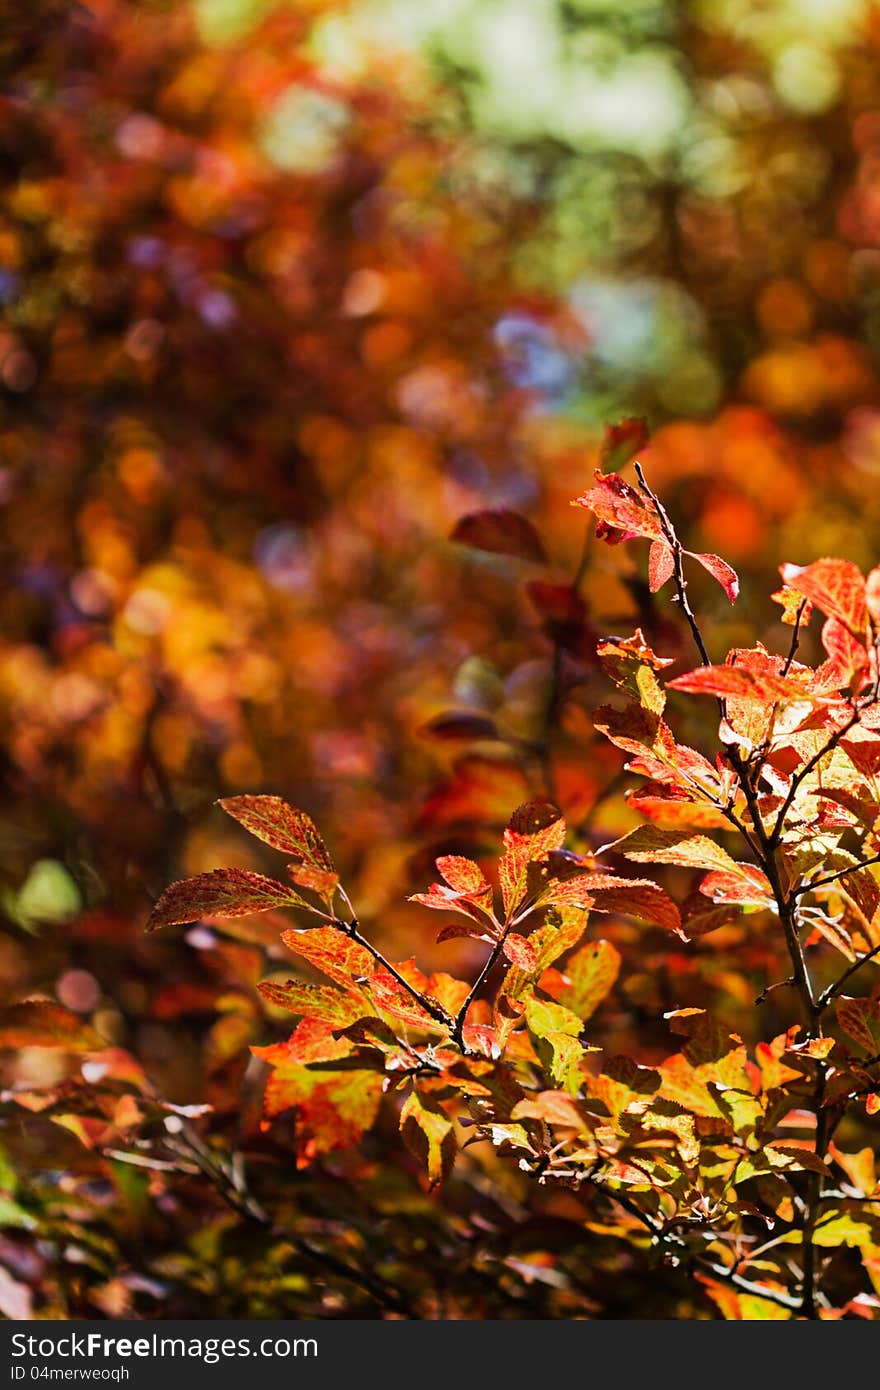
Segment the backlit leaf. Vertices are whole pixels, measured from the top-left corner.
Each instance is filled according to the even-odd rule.
[[[649,587],[652,593],[658,592],[673,575],[675,568],[674,553],[665,539],[657,539],[652,542],[649,551],[648,569]]]
[[[569,957],[562,973],[562,988],[553,990],[554,998],[584,1021],[589,1019],[611,990],[617,977],[621,961],[620,953],[610,942],[599,940],[584,945]]]
[[[346,986],[365,980],[372,974],[374,963],[373,957],[364,947],[337,928],[328,926],[305,930],[289,930],[282,933],[281,939],[288,948],[306,960],[317,970],[339,985]]]
[[[703,835],[692,835],[674,830],[667,830],[651,825],[638,828],[604,848],[619,853],[636,862],[653,862],[737,873],[737,864],[722,847]]]
[[[864,577],[856,565],[847,560],[825,557],[804,567],[788,564],[782,565],[780,569],[785,584],[806,597],[827,616],[836,618],[856,636],[863,635],[867,622],[866,585]]]
[[[453,1125],[443,1111],[414,1089],[407,1097],[401,1110],[400,1122],[401,1134],[407,1146],[427,1170],[429,1181],[433,1184],[440,1182],[449,1176],[455,1160],[456,1148]]]
[[[604,474],[597,470],[595,477],[595,485],[577,499],[575,504],[592,511],[598,519],[597,536],[618,540],[633,537],[643,537],[654,540],[662,535],[661,523],[654,509],[641,493],[628,484],[615,473]]]
[[[349,994],[340,991],[298,980],[289,980],[284,984],[267,981],[259,982],[258,991],[271,1004],[292,1013],[318,1019],[335,1027],[345,1027],[368,1012],[368,1006]]]
[[[739,580],[737,575],[730,565],[718,556],[710,553],[698,553],[689,551],[685,552],[694,559],[717,580],[723,589],[730,602],[734,604],[739,594]]]
[[[162,895],[152,909],[145,928],[149,932],[170,925],[192,922],[206,916],[237,917],[274,908],[295,906],[303,901],[290,887],[250,870],[230,868],[210,871],[172,884]]]
[[[327,872],[334,873],[334,865],[325,844],[312,819],[303,811],[293,808],[280,797],[264,795],[245,795],[220,800],[217,804],[253,835],[281,852]]]

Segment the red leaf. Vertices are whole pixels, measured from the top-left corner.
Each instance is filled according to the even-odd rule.
[[[553,883],[542,898],[542,902],[556,906],[589,908],[604,913],[615,913],[662,926],[680,935],[680,917],[675,903],[661,888],[650,880],[630,879],[598,872],[585,874]]]
[[[649,588],[652,593],[658,592],[674,573],[675,567],[673,551],[665,539],[657,539],[650,545],[648,565]]]
[[[686,553],[699,562],[723,588],[730,602],[734,604],[739,594],[739,580],[736,573],[729,564],[716,555],[709,553],[699,553],[687,551]]]
[[[0,1049],[44,1048],[61,1049],[74,1052],[91,1051],[104,1047],[104,1042],[87,1021],[59,1005],[46,1000],[34,999],[13,1004],[0,1011]]]
[[[823,675],[827,675],[834,684],[840,686],[848,685],[854,677],[864,671],[870,663],[865,646],[853,636],[848,628],[837,619],[829,617],[824,624],[822,631],[822,643],[828,655],[832,672],[823,667]]]
[[[279,907],[294,906],[303,902],[295,892],[281,883],[249,870],[231,868],[213,870],[173,884],[166,890],[152,909],[146,925],[146,931],[153,931],[166,926],[191,922],[207,916],[235,917]]]
[[[482,931],[493,927],[493,895],[491,887],[477,865],[468,859],[458,856],[445,856],[437,860],[437,868],[447,882],[432,884],[427,893],[413,895],[410,900],[436,910],[460,911],[478,922]]]
[[[451,540],[488,552],[503,554],[538,563],[546,561],[546,554],[537,532],[530,522],[516,511],[506,509],[480,511],[460,518],[452,533]]]
[[[733,663],[724,665],[699,667],[669,681],[668,686],[683,692],[754,701],[762,705],[770,703],[798,702],[817,698],[803,679],[795,675],[783,676],[771,669]]]
[[[699,891],[705,896],[717,901],[771,908],[775,908],[775,901],[770,883],[765,874],[755,866],[747,864],[736,864],[736,872],[722,871],[712,871],[701,882]]]
[[[449,855],[440,857],[436,861],[437,869],[448,885],[458,893],[481,897],[491,893],[490,886],[478,865],[474,861],[462,856]]]
[[[495,935],[490,933],[486,924],[482,925],[475,924],[463,923],[451,923],[441,929],[434,940],[438,943],[453,939],[468,938],[488,942],[495,940]]]
[[[504,940],[503,949],[504,953],[511,962],[520,969],[528,973],[533,972],[537,967],[537,958],[533,947],[527,938],[511,931]]]
[[[556,807],[545,801],[533,801],[520,806],[514,813],[504,833],[505,852],[499,863],[499,875],[505,912],[510,916],[521,903],[526,887],[529,864],[539,861],[551,851],[563,848],[566,830],[565,822]]]
[[[334,864],[321,836],[311,818],[304,812],[294,808],[278,796],[256,795],[221,799],[217,804],[253,835],[281,852],[324,871],[334,873]]]
[[[597,533],[605,537],[608,529],[620,534],[612,536],[616,540],[641,537],[656,540],[662,535],[661,523],[653,508],[638,491],[629,485],[615,473],[604,474],[598,470],[595,475],[596,485],[575,500],[575,504],[594,512],[599,522]]]
[[[628,793],[626,797],[627,804],[648,820],[667,828],[683,829],[714,828],[725,826],[727,822],[722,812],[710,802],[696,800],[683,789],[658,782],[650,782]]]
[[[785,563],[780,570],[785,584],[804,595],[827,616],[837,618],[858,638],[864,633],[867,623],[867,597],[865,580],[857,566],[850,561],[825,557],[805,567]]]

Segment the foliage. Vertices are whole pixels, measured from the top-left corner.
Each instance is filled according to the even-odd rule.
[[[647,822],[590,855],[566,849],[566,821],[550,801],[531,801],[513,812],[491,878],[474,859],[449,854],[437,860],[438,880],[413,900],[453,918],[437,939],[468,936],[489,947],[473,981],[388,960],[365,934],[314,821],[275,796],[240,796],[220,804],[250,832],[286,857],[295,888],[243,870],[214,870],[171,885],[152,908],[148,931],[206,917],[245,915],[286,905],[321,922],[283,931],[281,940],[321,983],[301,975],[259,983],[264,1000],[298,1020],[289,1039],[252,1049],[270,1068],[264,1099],[265,1122],[293,1113],[299,1165],[356,1143],[375,1123],[384,1094],[394,1108],[403,1142],[419,1161],[431,1187],[450,1178],[460,1150],[482,1141],[538,1184],[566,1188],[583,1202],[583,1220],[698,1280],[725,1316],[874,1316],[880,1245],[871,1150],[841,1150],[834,1138],[854,1113],[880,1109],[880,1007],[873,997],[848,993],[880,949],[876,770],[880,762],[880,568],[865,576],[850,562],[824,558],[805,567],[783,564],[779,599],[793,631],[788,655],[775,657],[762,646],[732,650],[713,665],[688,598],[685,560],[692,557],[736,600],[736,577],[722,559],[687,552],[637,463],[638,488],[601,471],[578,503],[595,513],[603,540],[650,539],[652,590],[671,580],[703,664],[672,679],[641,633],[599,642],[600,660],[623,700],[596,713],[596,726],[629,757],[626,771],[643,779],[635,798]],[[750,1049],[718,1016],[696,1005],[665,1012],[680,1049],[659,1060],[600,1053],[588,1025],[619,979],[621,953],[589,928],[595,912],[628,916],[686,939],[703,938],[748,913],[784,941],[792,974],[764,988],[794,994],[801,1019]],[[678,741],[665,716],[668,692],[715,700],[721,721],[712,757]],[[140,1118],[129,1091],[97,1123],[69,1113],[54,1116],[90,1144],[114,1142]],[[614,872],[615,858],[688,870],[689,887],[677,903],[657,882]],[[814,607],[823,615],[821,665],[797,660],[801,631]],[[56,1007],[33,1004],[53,1042],[59,1030]],[[851,1249],[864,1272],[837,1269],[837,1256]],[[242,1171],[228,1178],[243,1205],[250,1201]],[[12,1041],[35,1025],[8,1021]],[[728,834],[746,859],[735,859],[723,841]],[[62,1026],[62,1046],[80,1042]]]
[[[120,0],[66,9],[48,0],[6,16],[0,214],[0,504],[5,509],[0,687],[4,749],[0,1305],[12,1316],[762,1317],[875,1315],[876,1013],[866,958],[876,946],[874,712],[877,522],[877,25],[864,6],[799,27],[794,6],[533,6],[572,90],[637,80],[640,102],[608,102],[620,121],[591,127],[588,102],[560,101],[546,46],[527,51],[529,82],[505,81],[517,53],[478,25],[530,7],[475,4],[424,53],[367,32],[376,3],[252,6],[237,32],[216,32],[237,7]],[[664,100],[651,131],[626,116]],[[601,443],[596,421],[630,413]],[[638,453],[651,481],[625,471]]]

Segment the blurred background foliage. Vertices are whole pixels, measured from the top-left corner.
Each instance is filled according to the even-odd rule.
[[[212,804],[223,793],[277,791],[317,817],[362,913],[390,952],[465,971],[479,960],[472,942],[433,947],[431,925],[405,901],[439,850],[491,851],[512,807],[534,792],[552,792],[588,846],[630,826],[615,752],[594,744],[588,712],[608,694],[594,664],[595,633],[643,624],[672,655],[686,652],[672,614],[655,606],[633,556],[587,544],[579,604],[560,613],[552,600],[578,567],[584,524],[568,505],[596,466],[602,422],[636,413],[654,429],[645,465],[694,549],[720,551],[742,571],[744,597],[735,611],[695,583],[715,651],[759,634],[774,648],[785,640],[768,598],[779,562],[832,553],[875,564],[880,523],[880,10],[866,0],[202,0],[190,4],[133,0],[7,0],[0,8],[0,503],[3,509],[0,674],[4,755],[0,963],[7,1003],[42,993],[91,1020],[108,1044],[134,1055],[171,1101],[212,1103],[211,1142],[248,1145],[299,1221],[355,1250],[371,1236],[445,1316],[564,1316],[678,1306],[671,1274],[647,1287],[601,1244],[577,1270],[584,1218],[556,1194],[526,1212],[518,1177],[474,1159],[439,1205],[395,1147],[394,1127],[310,1174],[294,1173],[291,1133],[258,1131],[259,1074],[246,1045],[278,1036],[253,983],[285,963],[267,919],[144,939],[147,908],[171,878],[223,864],[261,865]],[[13,1113],[6,1130],[10,1227],[0,1238],[0,1292],[14,1315],[374,1313],[370,1296],[235,1223],[213,1196],[101,1161],[61,1128]],[[655,1019],[693,985],[716,991],[735,1023],[772,967],[774,947],[738,926],[671,956],[665,941],[621,923],[612,928],[630,964],[606,1025],[615,1045],[664,1050]],[[536,524],[550,557],[546,566],[471,550],[448,539],[458,517],[482,507],[516,507]],[[26,1048],[4,1055],[7,1088],[71,1085],[79,1064],[70,1055]]]

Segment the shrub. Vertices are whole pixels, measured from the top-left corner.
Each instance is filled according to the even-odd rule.
[[[637,486],[602,471],[578,503],[596,516],[598,537],[610,544],[646,539],[650,591],[668,588],[692,635],[700,665],[674,678],[641,632],[599,640],[598,659],[617,700],[594,711],[594,727],[627,756],[630,812],[643,822],[603,847],[566,848],[566,819],[549,799],[535,799],[513,812],[494,866],[453,852],[437,859],[437,880],[412,900],[447,917],[437,939],[471,938],[485,953],[471,980],[387,959],[364,928],[313,819],[274,796],[234,796],[219,803],[228,814],[287,861],[287,880],[240,868],[217,869],[171,885],[155,905],[148,928],[290,908],[297,921],[281,938],[307,972],[258,985],[273,1017],[295,1016],[291,1036],[251,1050],[270,1069],[263,1102],[264,1124],[294,1116],[297,1164],[304,1168],[353,1145],[391,1114],[432,1191],[449,1182],[459,1161],[506,1162],[534,1188],[567,1196],[585,1230],[626,1252],[617,1262],[669,1287],[668,1316],[758,1318],[876,1316],[880,1286],[879,1200],[871,1146],[857,1147],[880,1104],[880,1000],[860,991],[866,965],[880,955],[880,842],[880,663],[880,568],[867,575],[840,558],[783,568],[777,600],[791,635],[785,655],[756,644],[714,660],[687,591],[692,566],[699,565],[736,601],[737,575],[716,555],[690,553],[637,463]],[[658,1049],[653,1018],[619,1052],[595,1042],[597,1021],[619,981],[623,955],[638,969],[638,945],[626,951],[597,933],[602,914],[666,934],[669,956],[699,961],[668,976],[682,987],[663,1014],[677,1050]],[[164,1107],[165,1124],[143,1141],[140,1162],[199,1168],[242,1216],[277,1234],[277,1221],[248,1187],[240,1157],[220,1158],[198,1133],[198,1115]],[[25,1002],[5,1024],[22,1040],[89,1048],[81,1024],[53,1005]],[[458,528],[472,546],[534,552],[537,538],[522,517],[483,513]],[[353,1278],[391,1314],[444,1315],[423,1301],[341,1263],[342,1278]],[[119,1108],[159,1105],[143,1081],[136,1099],[114,1096],[91,1138],[127,1161],[107,1130],[132,1124]],[[545,1234],[519,1266],[552,1286],[559,1260]],[[713,964],[711,943],[745,922],[738,971]],[[717,712],[714,742],[701,749],[675,730],[699,726],[701,706]],[[823,617],[820,661],[799,660],[814,609]],[[332,1264],[337,1257],[298,1237],[298,1255]],[[624,872],[624,863],[656,866],[662,882]],[[772,973],[752,1000],[755,959]],[[377,1164],[396,1162],[387,1143]],[[109,1075],[126,1079],[118,1055]]]

